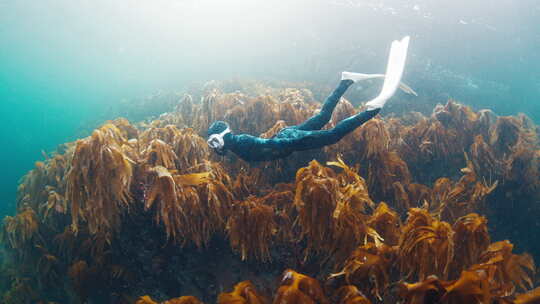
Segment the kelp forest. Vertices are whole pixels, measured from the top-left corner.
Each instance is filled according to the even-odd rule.
[[[538,238],[540,211],[540,129],[525,115],[499,116],[489,110],[475,110],[452,99],[435,107],[430,115],[416,112],[377,116],[335,145],[296,154],[275,162],[246,163],[231,153],[223,157],[211,152],[206,143],[206,129],[215,119],[229,122],[233,132],[271,137],[284,127],[301,123],[317,111],[321,101],[307,88],[273,88],[252,82],[234,91],[211,85],[178,97],[173,110],[151,120],[136,122],[121,118],[102,124],[87,137],[59,146],[56,152],[47,154],[19,183],[16,215],[4,217],[1,236],[3,265],[1,275],[2,303],[151,303],[283,304],[304,303],[392,303],[415,304],[444,303],[540,303],[540,293],[534,260],[540,257]],[[363,109],[343,98],[327,128]]]

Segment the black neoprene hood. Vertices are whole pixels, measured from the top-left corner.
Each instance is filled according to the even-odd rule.
[[[210,136],[214,134],[218,134],[226,130],[229,126],[226,122],[222,121],[214,121],[210,126],[208,130],[208,136]]]

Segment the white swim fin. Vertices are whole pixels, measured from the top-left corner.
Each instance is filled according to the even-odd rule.
[[[386,76],[383,74],[367,74],[351,72],[344,71],[343,73],[342,71],[342,78],[340,79],[344,80],[347,79],[352,80],[355,82],[370,79],[379,78],[383,78]]]
[[[385,78],[385,74],[367,74],[351,72],[344,71],[343,73],[342,71],[342,80],[347,79],[355,81],[355,82],[365,80],[379,78]],[[406,84],[402,82],[400,82],[399,87],[401,90],[408,94],[418,96],[418,95],[411,87]]]
[[[373,110],[382,108],[390,97],[391,98],[400,84],[401,79],[405,65],[410,37],[406,36],[400,41],[393,41],[392,43],[387,67],[385,80],[381,92],[377,97],[366,104],[368,110]],[[413,92],[415,92],[407,86],[401,88]]]

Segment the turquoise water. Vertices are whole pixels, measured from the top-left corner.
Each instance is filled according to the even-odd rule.
[[[35,161],[43,159],[42,151],[53,151],[57,145],[86,135],[98,123],[114,117],[114,106],[122,100],[144,96],[160,91],[181,91],[192,83],[239,77],[264,80],[312,81],[324,85],[334,85],[341,70],[382,73],[390,41],[406,34],[413,36],[405,78],[421,95],[420,102],[436,104],[453,97],[477,108],[490,107],[500,114],[507,115],[524,112],[540,123],[540,23],[540,5],[535,1],[446,1],[436,4],[431,1],[227,1],[130,1],[119,3],[108,1],[0,1],[0,117],[3,121],[1,158],[4,165],[0,179],[0,214],[13,211],[18,179],[31,169]]]

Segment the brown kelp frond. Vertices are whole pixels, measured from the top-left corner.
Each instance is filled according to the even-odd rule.
[[[427,129],[430,123],[428,119],[424,117],[424,118],[418,121],[415,125],[409,126],[403,126],[395,121],[390,119],[389,130],[395,135],[391,138],[395,138],[392,146],[397,149],[402,157],[408,160],[408,164],[416,164],[420,162],[422,157],[419,148],[423,141],[423,133],[425,129]]]
[[[373,159],[368,162],[368,182],[370,193],[373,193],[373,197],[377,197],[380,199],[391,199],[394,192],[393,184],[398,181],[404,184],[409,184],[411,181],[411,175],[409,171],[407,163],[401,159],[397,152],[391,151],[379,155],[379,157]]]
[[[273,207],[262,204],[263,199],[258,199],[253,196],[244,201],[235,203],[233,207],[232,212],[228,220],[227,226],[231,247],[236,251],[240,252],[242,260],[253,257],[264,262],[270,259],[270,254],[269,247],[271,243],[273,235],[277,232],[277,227],[274,218],[274,211]]]
[[[426,200],[429,200],[432,194],[432,189],[426,186],[426,185],[414,183],[411,183],[406,186],[409,196],[409,198],[413,206],[418,206],[423,205]]]
[[[283,103],[288,102],[293,104],[298,103],[311,103],[315,101],[313,94],[309,89],[301,88],[303,89],[286,87],[286,88],[276,90],[278,92],[271,95],[276,96],[279,101]],[[265,92],[269,92],[269,88],[265,88]]]
[[[136,301],[136,304],[159,304],[159,303],[154,301],[150,296],[146,295],[141,297]]]
[[[268,186],[267,178],[264,173],[264,171],[258,168],[250,168],[250,170],[243,171],[237,174],[233,184],[232,191],[235,197],[240,200],[245,199],[250,196],[257,196],[263,193],[266,193]]]
[[[73,145],[69,144],[65,146],[67,150],[64,154],[55,153],[51,158],[45,153],[46,162],[35,162],[35,168],[28,173],[22,180],[17,192],[17,206],[18,210],[23,210],[27,207],[31,207],[42,215],[46,210],[43,203],[45,201],[49,201],[51,190],[63,197],[65,193],[66,183],[66,175],[71,161],[73,149]]]
[[[430,203],[430,209],[440,218],[450,221],[455,221],[460,217],[470,213],[475,212],[484,207],[483,204],[486,198],[498,185],[498,180],[492,184],[488,184],[484,181],[478,181],[478,177],[474,169],[473,163],[466,157],[467,163],[467,167],[460,170],[464,175],[454,185],[448,178],[439,178],[435,183],[432,193]]]
[[[390,135],[383,120],[375,118],[367,122],[359,129],[358,134],[358,138],[361,144],[361,157],[364,159],[370,160],[385,153],[389,152],[390,144]]]
[[[343,169],[343,173],[337,174],[332,170],[322,166],[317,161],[312,161],[309,166],[298,170],[296,177],[296,185],[295,204],[298,215],[296,222],[301,229],[300,236],[307,241],[306,256],[311,252],[323,252],[327,254],[331,252],[335,261],[343,261],[351,251],[362,242],[369,238],[375,242],[381,242],[381,238],[376,231],[365,224],[367,217],[364,213],[366,207],[374,205],[369,197],[364,180],[353,170],[348,167],[342,160],[337,161],[327,163]]]
[[[126,140],[118,128],[111,124],[107,124],[94,131],[90,137],[78,141],[73,157],[70,170],[67,177],[67,184],[66,197],[70,202],[73,230],[78,231],[79,218],[83,218],[88,224],[91,233],[108,232],[118,227],[120,214],[124,206],[128,205],[130,201],[129,191],[132,177],[132,161],[123,154],[121,146]]]
[[[220,93],[217,89],[213,89],[202,98],[199,108],[194,112],[194,116],[192,126],[198,133],[202,135],[208,128],[213,121],[217,120],[219,116],[220,110],[224,113],[228,109],[235,105],[226,105],[230,107],[225,108],[218,103],[216,101]]]
[[[141,297],[134,303],[137,304],[204,304],[199,299],[193,296],[184,296],[177,298],[170,299],[159,303],[153,300],[150,296],[146,295]]]
[[[163,302],[162,304],[204,304],[199,299],[193,296],[182,296],[182,297],[171,299]]]
[[[431,217],[425,210],[413,208],[409,212],[409,216],[399,241],[399,256],[400,272],[408,277],[415,273],[421,281],[429,275],[434,274],[446,278],[449,273],[449,267],[454,255],[453,231],[451,227],[448,223],[439,221]]]
[[[422,135],[423,139],[419,147],[421,153],[425,155],[425,158],[429,160],[433,159],[438,160],[448,158],[455,155],[459,155],[463,148],[458,142],[458,135],[455,129],[446,129],[440,122],[436,121],[437,122],[432,122]]]
[[[28,207],[13,217],[8,215],[4,219],[2,234],[2,243],[7,244],[12,248],[22,251],[26,246],[31,244],[34,239],[39,236],[39,219],[34,210]]]
[[[453,281],[443,281],[434,276],[432,276],[421,282],[412,284],[404,283],[399,283],[399,295],[401,299],[400,303],[409,303],[413,304],[430,303],[442,303],[455,304],[468,303],[475,304],[492,303],[505,304],[528,303],[537,303],[539,295],[538,289],[532,291],[526,294],[518,295],[512,301],[512,297],[504,296],[504,293],[492,278],[492,273],[490,269],[482,266],[476,265],[471,269],[462,271],[458,279]]]
[[[397,181],[392,184],[394,191],[394,204],[396,209],[402,214],[407,212],[410,208],[414,207],[423,206],[426,202],[431,201],[432,193],[432,189],[426,186],[421,184],[411,183],[405,185],[398,181]]]
[[[66,261],[71,261],[75,254],[75,250],[79,244],[78,236],[72,231],[72,227],[69,225],[64,227],[64,231],[55,235],[53,240],[55,245],[56,251],[60,253]]]
[[[445,177],[441,177],[436,180],[433,186],[433,189],[429,201],[431,206],[443,206],[445,202],[449,201],[449,192],[452,191],[453,184],[451,180]]]
[[[520,139],[521,129],[521,125],[519,120],[514,117],[506,116],[504,117],[499,117],[496,122],[494,126],[491,128],[489,141],[491,146],[493,147],[499,157],[510,154],[513,147],[518,143]]]
[[[296,125],[302,122],[314,113],[315,106],[307,104],[305,101],[295,99],[295,101],[287,100],[281,101],[270,95],[264,95],[257,97],[251,97],[247,95],[235,93],[224,94],[217,91],[214,91],[203,98],[202,104],[197,106],[193,127],[199,135],[205,136],[209,124],[215,120],[224,120],[228,122],[235,133],[246,133],[256,135],[266,131],[277,123],[276,121],[283,120],[286,125]],[[273,130],[278,131],[279,126]]]
[[[444,303],[469,303],[473,304],[489,303],[492,297],[489,287],[487,273],[481,270],[470,270],[466,271],[462,271],[460,278],[446,287],[446,291],[440,301]]]
[[[220,304],[264,304],[268,302],[256,291],[255,286],[249,281],[244,281],[235,285],[234,290],[229,293],[220,293],[218,297],[217,303]]]
[[[152,169],[147,184],[150,185],[146,195],[146,204],[148,210],[157,202],[156,211],[156,221],[164,225],[168,238],[184,245],[187,241],[191,241],[200,248],[206,245],[215,232],[224,232],[226,222],[230,212],[233,196],[230,190],[231,186],[230,178],[219,165],[206,162],[198,166],[192,167],[189,171],[196,170],[207,170],[206,172],[192,173],[179,175],[174,171],[169,171],[163,167],[156,167]]]
[[[513,246],[508,240],[493,243],[484,251],[480,257],[480,264],[474,267],[480,269],[487,268],[490,274],[490,279],[494,281],[500,286],[499,288],[503,294],[511,293],[517,288],[524,290],[533,286],[533,274],[535,269],[534,262],[531,256],[527,254],[517,255],[512,253]]]
[[[487,273],[483,270],[467,270],[461,272],[460,276],[457,280],[451,281],[444,281],[439,279],[435,276],[431,276],[420,282],[411,284],[407,283],[399,283],[399,289],[398,293],[401,300],[399,303],[413,304],[434,303],[459,304],[464,303],[477,304],[490,303],[494,296],[492,292]]]
[[[62,152],[60,149],[56,152],[52,158],[49,158],[47,170],[49,180],[56,180],[57,186],[61,184],[61,182],[67,171],[70,163],[73,150],[74,152],[75,144],[73,143],[67,143],[62,146],[63,148]]]
[[[282,120],[288,125],[297,125],[301,123],[314,114],[315,108],[306,104],[306,103],[299,101],[290,101],[286,100],[277,104],[277,119]]]
[[[445,290],[438,278],[435,276],[430,276],[424,280],[420,282],[414,283],[410,283],[402,282],[398,283],[398,294],[400,299],[399,303],[408,304],[415,304],[436,303],[442,296]]]
[[[193,296],[184,296],[167,300],[159,303],[153,300],[150,296],[146,295],[141,297],[134,303],[137,304],[204,304],[199,299]]]
[[[442,123],[436,120],[423,120],[416,125],[409,128],[405,128],[402,139],[399,143],[398,148],[403,158],[408,160],[410,165],[419,166],[423,163],[441,161],[449,161],[451,156],[460,156],[464,147],[458,143],[458,135],[455,129],[449,129],[444,127]],[[457,158],[456,162],[462,160]]]
[[[505,180],[517,184],[518,191],[529,193],[534,193],[540,191],[540,153],[530,146],[520,141],[513,149],[513,152],[509,158],[507,164],[507,169],[505,173]]]
[[[53,213],[57,213],[64,214],[67,212],[67,202],[63,196],[54,190],[54,188],[49,186],[45,186],[46,190],[49,194],[46,204],[41,205],[40,212],[43,216],[42,216],[44,220],[47,220]]]
[[[297,239],[296,235],[293,231],[293,221],[297,218],[298,212],[295,207],[294,202],[294,185],[283,185],[293,189],[284,189],[277,186],[274,191],[265,196],[261,199],[265,204],[274,207],[276,228],[274,239],[277,244],[294,243]]]
[[[123,118],[117,118],[117,119],[110,121],[109,122],[117,127],[121,132],[123,137],[129,140],[129,139],[136,138],[138,137],[139,131],[132,125],[130,123],[127,119]]]
[[[451,128],[460,130],[460,132],[467,133],[471,131],[475,127],[478,116],[470,107],[460,104],[454,100],[448,100],[447,104],[444,106],[437,105],[433,111],[432,117],[436,118],[439,121],[443,124],[445,128]]]
[[[204,210],[203,204],[198,193],[194,187],[203,186],[210,183],[210,173],[208,172],[179,175],[172,175],[170,171],[161,166],[157,166],[149,170],[148,181],[149,188],[146,197],[145,209],[150,209],[155,205],[156,222],[162,223],[165,228],[167,238],[183,243],[186,239],[194,241],[199,247],[208,240],[212,231],[206,228],[212,223],[207,223],[203,220],[210,220],[203,215],[209,211]],[[198,215],[198,217],[191,217],[194,215]]]
[[[340,183],[340,192],[342,195],[341,200],[350,204],[354,208],[361,212],[365,211],[366,207],[374,207],[374,203],[369,196],[367,184],[363,178],[358,174],[358,170],[354,170],[345,164],[343,160],[338,157],[337,161],[327,162],[327,165],[331,166],[335,166],[343,169],[343,173],[338,175],[337,177]]]
[[[368,226],[372,227],[382,238],[385,244],[392,246],[398,243],[401,232],[401,221],[398,214],[393,210],[388,207],[386,203],[381,202],[367,221]]]
[[[273,124],[277,117],[275,115],[275,99],[270,96],[264,96],[253,98],[238,92],[223,94],[217,90],[213,90],[203,97],[202,103],[196,114],[197,118],[193,120],[193,128],[197,130],[199,134],[203,134],[211,123],[216,120],[225,120],[230,124],[232,129],[241,132],[254,132],[259,133],[268,128]]]
[[[498,117],[492,110],[487,109],[483,109],[477,112],[478,117],[475,124],[474,129],[474,133],[483,136],[484,140],[489,142],[490,136],[490,131],[497,121]]]
[[[430,226],[435,220],[429,213],[426,209],[416,208],[412,208],[408,210],[408,216],[405,225],[402,230],[402,234],[407,233],[417,227],[424,226]]]
[[[86,261],[80,260],[71,265],[68,271],[68,275],[71,281],[72,286],[81,302],[85,302],[88,296],[91,291],[90,288],[92,277],[91,271]]]
[[[367,216],[347,202],[339,202],[334,212],[334,223],[333,241],[327,240],[333,252],[332,256],[336,263],[340,263],[347,258],[357,245],[366,243],[369,240],[380,246],[383,240],[376,230],[370,227],[366,224]]]
[[[434,303],[456,304],[467,303],[476,304],[491,303],[493,296],[489,283],[488,274],[483,270],[466,270],[461,272],[460,276],[457,280],[451,281],[444,281],[439,279],[435,276],[429,276],[426,280],[416,283],[410,284],[401,282],[398,286],[399,290],[398,293],[401,300],[399,303],[413,304]]]
[[[179,199],[180,193],[182,190],[178,188],[174,178],[167,168],[161,166],[157,166],[149,170],[148,183],[150,186],[146,196],[145,209],[150,209],[155,205],[156,222],[163,223],[168,239],[179,240],[179,234],[182,227],[183,217],[183,213]]]
[[[37,161],[39,162],[35,162],[35,168],[22,178],[21,184],[19,185],[17,193],[17,207],[20,211],[27,207],[31,207],[38,211],[40,203],[46,200],[47,194],[43,188],[54,182],[47,177],[48,173],[46,162]]]
[[[344,98],[343,97],[337,105],[333,112],[331,122],[330,121],[331,126],[334,126],[339,122],[356,114],[357,112],[354,107],[347,99]]]
[[[397,181],[392,184],[392,185],[394,192],[394,207],[401,212],[405,212],[412,207],[411,204],[411,199],[410,199],[405,187],[401,182]]]
[[[177,157],[173,150],[171,146],[159,139],[153,139],[149,144],[142,152],[143,159],[145,164],[152,167],[159,166],[165,167],[170,170],[174,170],[178,168],[176,168]]]
[[[372,295],[381,300],[381,294],[387,287],[390,281],[390,269],[395,258],[395,253],[392,248],[383,244],[378,246],[374,243],[370,242],[357,248],[350,256],[344,264],[344,266],[340,272],[332,275],[332,277],[344,276],[346,283],[358,286],[366,293]]]
[[[260,135],[261,138],[271,138],[275,136],[280,131],[286,127],[287,127],[287,125],[284,120],[278,120],[272,127]]]
[[[201,173],[195,173],[178,175],[174,175],[173,178],[174,180],[177,185],[188,186],[196,186],[204,184],[209,182],[210,180],[210,172],[203,172]]]
[[[515,304],[535,304],[540,303],[540,287],[538,287],[526,293],[522,294],[518,294],[513,302]]]
[[[107,235],[101,234],[98,233],[90,236],[84,239],[81,244],[79,249],[82,256],[90,256],[97,260],[103,258],[105,254],[109,244],[108,242]]]
[[[229,189],[233,187],[233,181],[231,177],[220,163],[212,162],[205,160],[204,162],[196,166],[191,167],[187,172],[209,172],[210,174],[209,176],[213,182],[214,181],[222,183],[225,187]]]
[[[500,159],[496,157],[494,152],[490,146],[484,141],[484,137],[481,135],[477,135],[474,140],[474,143],[470,147],[470,156],[472,163],[474,167],[474,171],[484,178],[495,178],[502,177],[504,172],[505,161]]]
[[[272,304],[302,303],[313,303],[328,304],[329,301],[324,294],[319,282],[315,279],[305,275],[296,272],[288,268],[283,274],[281,282],[281,285],[278,289]]]
[[[0,299],[5,304],[35,303],[39,303],[40,297],[37,288],[33,283],[30,278],[18,278],[13,282],[10,290],[4,293]]]
[[[218,225],[224,225],[230,210],[234,196],[230,189],[233,187],[233,183],[230,177],[218,163],[207,163],[200,169],[205,169],[205,171],[210,173],[208,182],[199,186],[198,191],[201,200],[208,205],[209,221]]]
[[[228,122],[234,129],[240,132],[245,133],[259,134],[267,130],[273,126],[276,120],[280,119],[277,114],[277,106],[275,101],[268,97],[258,97],[244,104],[236,106],[227,110],[224,116],[224,120]],[[248,98],[244,98],[245,101]]]
[[[141,132],[138,139],[141,145],[146,145],[150,144],[154,140],[160,140],[172,146],[174,139],[174,137],[180,132],[178,128],[174,125],[167,125],[163,127],[156,127],[152,126]]]
[[[182,122],[187,126],[192,126],[193,124],[194,114],[195,108],[194,103],[193,96],[189,94],[184,94],[179,103],[175,106],[174,111],[174,112],[179,115],[175,115],[178,116],[182,118]]]
[[[486,303],[490,303],[493,296],[490,289],[488,274],[482,270],[468,270],[462,272],[458,280],[451,282],[442,283],[445,285],[445,292],[439,301],[443,303],[455,304],[462,303],[481,304]]]
[[[309,166],[301,169],[297,172],[296,179],[296,190],[294,203],[299,214],[297,222],[301,229],[301,237],[305,238],[308,242],[308,246],[306,254],[312,250],[319,251],[323,248],[328,246],[328,240],[332,238],[334,226],[334,212],[337,206],[339,198],[339,185],[334,172],[327,168],[322,166],[315,160],[310,162]]]
[[[61,260],[57,257],[49,252],[47,248],[43,246],[39,245],[35,245],[41,255],[36,266],[35,270],[38,275],[39,281],[43,284],[47,284],[51,285],[59,283],[60,277],[60,270]]]
[[[210,157],[207,142],[192,129],[187,128],[185,129],[181,129],[173,138],[172,146],[178,158],[178,170],[185,170],[194,166],[201,164]]]
[[[339,304],[371,304],[371,300],[370,302],[365,296],[356,286],[352,285],[348,285],[342,287],[338,290]]]
[[[453,226],[454,233],[455,257],[454,264],[451,271],[457,272],[470,267],[474,264],[478,263],[480,255],[487,249],[490,243],[490,238],[487,227],[487,220],[486,218],[475,213],[472,213],[457,219]]]

